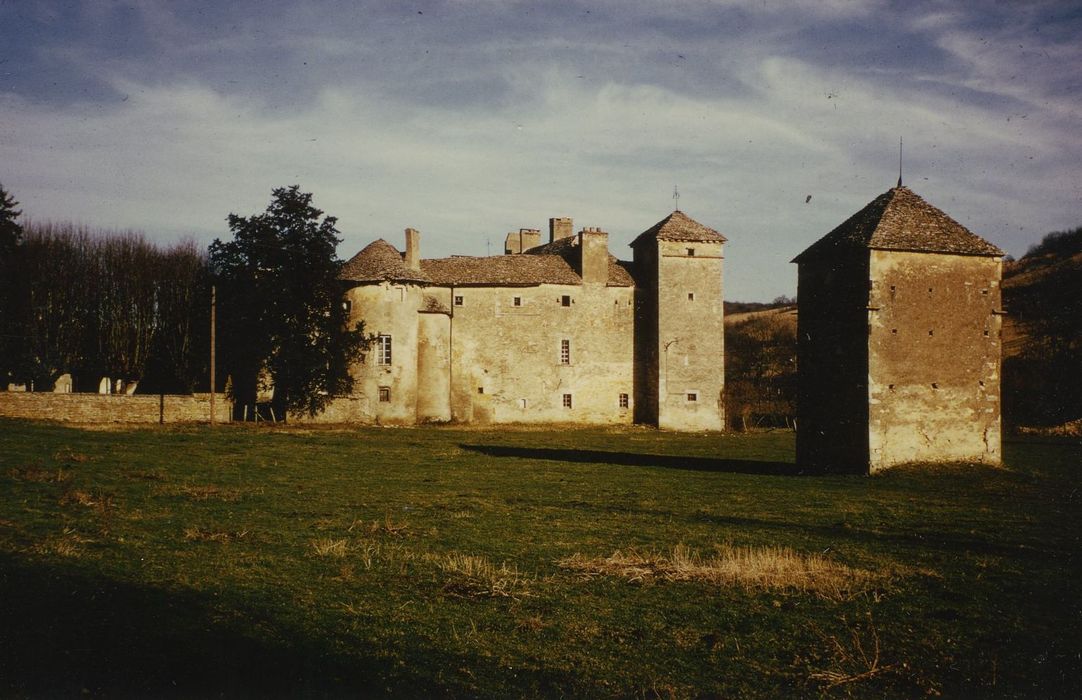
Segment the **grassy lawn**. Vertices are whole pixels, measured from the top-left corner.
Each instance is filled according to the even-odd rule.
[[[647,430],[259,429],[237,426],[95,430],[0,420],[0,695],[226,696],[308,695],[672,697],[886,696],[1077,697],[1082,679],[1082,619],[1076,561],[1082,524],[1078,491],[1082,446],[1069,442],[1012,442],[1006,445],[1007,470],[971,465],[897,469],[873,478],[795,475],[793,434],[676,435]]]

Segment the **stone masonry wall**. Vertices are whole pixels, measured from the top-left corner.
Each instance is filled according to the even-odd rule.
[[[869,314],[869,414],[870,469],[874,471],[900,462],[970,460],[998,464],[1000,460],[1000,314],[1000,260],[990,257],[883,251],[872,251]]]
[[[0,417],[21,418],[84,423],[114,423],[209,422],[209,394],[189,395],[115,395],[38,392],[0,392]],[[222,395],[216,398],[216,413],[218,421],[227,422],[231,413],[231,403]]]

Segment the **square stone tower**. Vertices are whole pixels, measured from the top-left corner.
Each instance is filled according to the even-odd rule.
[[[631,244],[634,254],[634,274],[636,278],[635,371],[636,422],[656,424],[661,429],[695,431],[724,429],[724,335],[722,286],[723,236],[677,210],[637,237]]]
[[[815,471],[872,472],[905,462],[975,461],[996,464],[1001,463],[1000,382],[1001,273],[1003,251],[977,236],[908,189],[900,185],[884,193],[795,258],[798,268],[798,365],[799,369],[797,459],[799,466]]]

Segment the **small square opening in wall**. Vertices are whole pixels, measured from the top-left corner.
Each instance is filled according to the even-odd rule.
[[[688,301],[694,301],[695,299],[695,293],[693,292],[689,292],[688,291],[687,296]]]
[[[391,392],[389,387],[379,387],[378,392],[378,399],[380,403],[390,402],[391,398]]]
[[[455,295],[453,302],[454,306],[460,306],[460,307],[464,305],[464,297],[460,295]]]
[[[521,307],[522,305],[522,297],[520,296],[514,296],[513,299],[513,306],[516,307]]]
[[[570,295],[563,295],[561,298],[561,305],[565,307],[570,307],[572,302]]]
[[[565,408],[570,409],[573,407],[572,402],[572,394],[562,394],[562,406]]]
[[[696,253],[694,248],[686,248],[686,252],[688,257],[694,257]]]
[[[484,388],[483,386],[479,386],[477,389],[477,393],[480,395],[482,395],[485,393]]]
[[[698,392],[686,392],[686,402],[698,402]]]

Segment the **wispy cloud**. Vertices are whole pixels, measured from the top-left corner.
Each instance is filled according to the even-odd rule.
[[[496,251],[506,230],[542,225],[548,216],[569,215],[612,232],[614,251],[667,213],[673,184],[680,184],[682,209],[730,236],[726,287],[732,298],[766,298],[795,290],[791,257],[894,182],[898,136],[906,137],[906,182],[967,226],[1017,254],[1045,231],[1077,224],[1082,139],[1078,121],[1079,21],[1031,4],[994,19],[939,4],[908,6],[904,13],[881,3],[563,3],[550,5],[470,2],[369,3],[331,12],[321,3],[176,5],[146,0],[125,8],[88,3],[72,17],[33,3],[26,12],[0,4],[0,26],[25,25],[0,71],[0,178],[34,217],[80,220],[104,226],[145,228],[151,235],[225,236],[225,216],[262,210],[273,187],[296,182],[315,193],[318,205],[341,218],[344,257],[378,235],[396,241],[405,225],[422,228],[426,255]],[[32,79],[42,71],[59,77],[51,86]]]

